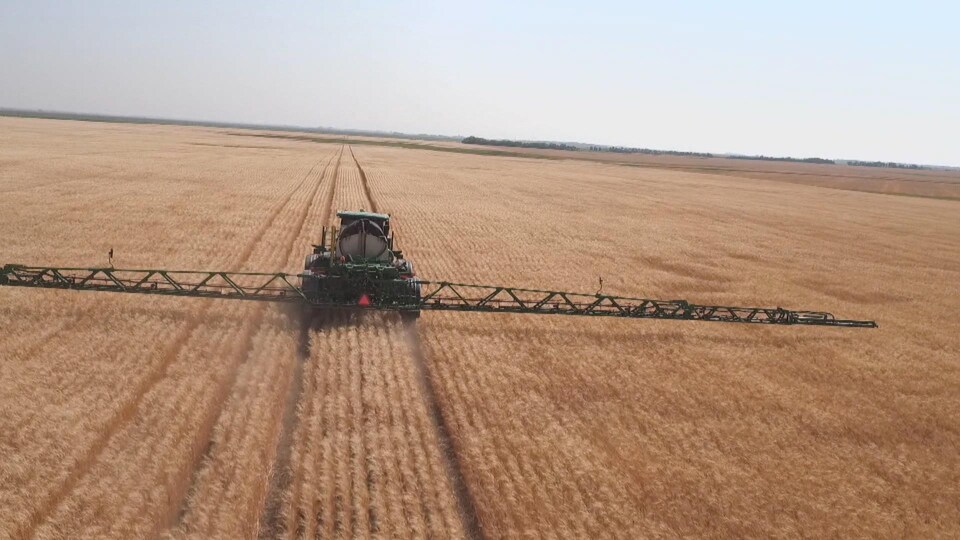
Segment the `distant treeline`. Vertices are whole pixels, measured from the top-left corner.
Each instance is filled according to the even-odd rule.
[[[532,142],[509,140],[491,140],[473,136],[469,136],[460,141],[465,144],[485,145],[511,147],[532,148],[558,150],[579,151],[580,149],[574,146],[560,143],[544,142]]]
[[[929,167],[913,164],[905,164],[892,162],[870,161],[864,161],[848,160],[846,165],[873,167],[881,167],[905,169],[914,169],[919,170],[932,169]]]
[[[730,155],[725,157],[733,159],[752,160],[788,162],[814,163],[819,164],[835,164],[835,161],[827,159],[814,157],[810,158],[773,157],[765,156],[762,155],[758,156]]]
[[[635,153],[653,155],[668,155],[694,157],[715,157],[714,154],[693,152],[661,150],[643,148],[639,148],[616,146],[590,146],[588,150],[596,152],[631,153]]]
[[[596,152],[633,153],[652,155],[664,155],[709,158],[714,157],[747,160],[753,160],[795,162],[827,164],[834,164],[835,162],[831,160],[819,158],[799,158],[759,156],[735,155],[725,155],[709,153],[679,151],[659,150],[644,148],[639,148],[616,146],[590,146],[588,150]]]

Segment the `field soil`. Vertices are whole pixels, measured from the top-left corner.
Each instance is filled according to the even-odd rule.
[[[485,155],[383,139],[345,139],[208,128],[0,118],[0,263],[102,267],[113,248],[116,267],[297,272],[322,226],[335,223],[337,210],[364,209],[391,213],[399,244],[424,279],[593,292],[602,276],[604,293],[730,305],[784,306],[879,322],[877,330],[432,312],[411,323],[391,313],[328,313],[305,320],[296,308],[252,303],[0,287],[0,538],[392,538],[957,537],[960,531],[960,206],[952,173],[725,160],[721,163],[616,156],[610,161],[547,153]]]

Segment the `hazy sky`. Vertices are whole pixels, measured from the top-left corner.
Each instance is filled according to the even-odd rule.
[[[960,165],[960,10],[957,3],[799,2],[791,7],[782,2],[368,2],[364,1],[308,2],[57,2],[0,0],[0,106],[81,112],[494,137],[580,141],[667,149],[881,160]]]

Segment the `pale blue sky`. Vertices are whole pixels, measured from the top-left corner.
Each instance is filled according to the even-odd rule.
[[[808,2],[532,2],[203,2],[57,2],[0,0],[0,106],[172,118],[318,126],[491,137],[580,141],[667,149],[917,162],[960,166],[960,10],[956,3]]]

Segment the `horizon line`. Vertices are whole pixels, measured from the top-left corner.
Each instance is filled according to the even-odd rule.
[[[416,140],[442,140],[462,142],[467,137],[487,138],[470,135],[466,136],[423,133],[413,133],[374,129],[341,128],[326,126],[312,127],[292,124],[190,119],[169,117],[140,116],[125,114],[78,112],[50,109],[29,109],[0,106],[0,117],[15,117],[80,121],[119,122],[126,121],[130,123],[211,127],[230,127],[244,129],[254,129],[284,131],[292,131],[400,138]],[[846,158],[822,158],[818,156],[797,157],[793,156],[772,156],[735,152],[709,152],[693,150],[671,150],[574,141],[564,141],[545,139],[486,139],[493,141],[507,141],[525,143],[545,143],[579,145],[586,147],[621,148],[667,153],[688,153],[705,154],[711,157],[724,158],[738,157],[745,158],[760,158],[788,160],[821,159],[837,162],[890,163],[900,166],[909,166],[937,170],[960,170],[960,166],[934,164]]]

